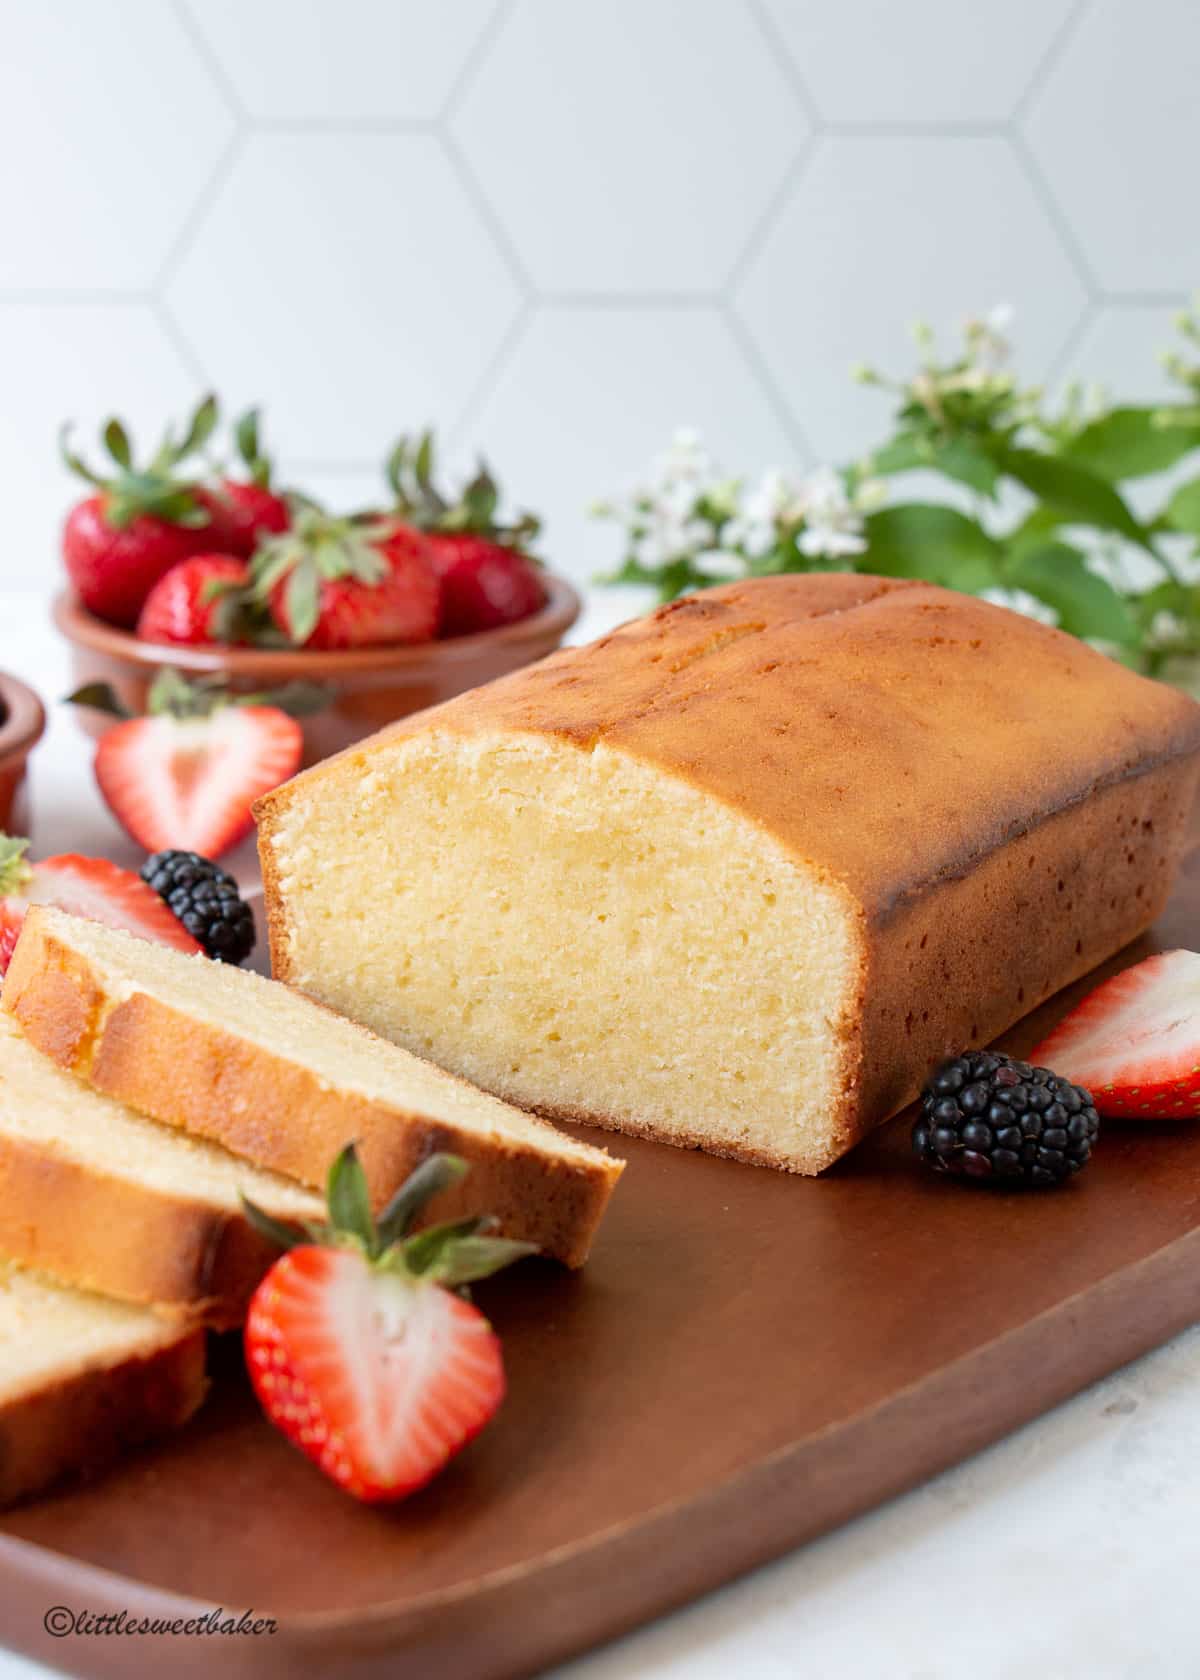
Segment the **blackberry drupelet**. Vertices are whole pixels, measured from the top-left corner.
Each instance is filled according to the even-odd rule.
[[[151,855],[141,869],[141,878],[158,893],[186,929],[203,947],[211,958],[240,965],[253,951],[257,935],[251,908],[241,899],[235,879],[214,863],[192,852],[169,850]]]
[[[1047,1069],[1034,1067],[991,1051],[965,1053],[940,1065],[925,1087],[912,1136],[914,1152],[932,1169],[984,1183],[1049,1187],[1063,1182],[1087,1164],[1100,1126],[1090,1092]]]

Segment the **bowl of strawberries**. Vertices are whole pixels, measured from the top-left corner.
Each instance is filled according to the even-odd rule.
[[[545,656],[559,645],[580,612],[579,596],[569,582],[544,570],[529,551],[540,524],[531,514],[503,523],[497,486],[484,466],[454,497],[443,493],[435,482],[433,434],[397,442],[385,465],[387,497],[382,506],[334,515],[301,491],[277,489],[260,442],[258,412],[247,413],[236,425],[237,466],[216,469],[207,454],[220,414],[211,396],[201,403],[179,437],[170,431],[152,458],[138,465],[125,427],[111,419],[102,430],[108,465],[96,470],[62,439],[66,464],[89,483],[90,493],[70,510],[63,530],[63,558],[70,584],[53,606],[55,622],[73,648],[75,682],[89,691],[103,686],[129,715],[143,715],[158,672],[169,667],[195,683],[219,684],[234,698],[303,688],[323,702],[303,706],[303,762],[313,763],[389,723]],[[85,727],[98,736],[112,725],[105,710],[88,710]]]

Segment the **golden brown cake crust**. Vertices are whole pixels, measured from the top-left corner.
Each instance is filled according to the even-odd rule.
[[[278,1248],[256,1232],[238,1210],[221,1211],[202,1199],[153,1188],[115,1173],[105,1173],[31,1139],[0,1135],[0,1252],[71,1285],[138,1303],[169,1306],[219,1330],[241,1325],[252,1291],[278,1256]]]
[[[544,1252],[575,1267],[583,1262],[623,1163],[597,1151],[588,1160],[565,1152],[555,1156],[551,1131],[542,1146],[477,1134],[325,1085],[306,1067],[175,1010],[146,992],[114,997],[85,954],[56,936],[36,908],[29,910],[0,995],[0,1005],[18,1021],[30,1043],[98,1090],[151,1117],[220,1143],[258,1165],[323,1189],[330,1162],[348,1141],[356,1141],[373,1199],[379,1206],[426,1156],[441,1149],[461,1155],[473,1168],[464,1182],[431,1202],[428,1217],[441,1220],[481,1210],[495,1214],[504,1234],[536,1243]]]
[[[199,1407],[207,1391],[204,1330],[164,1324],[161,1344],[107,1366],[101,1360],[42,1385],[28,1395],[0,1405],[0,1505],[7,1505],[40,1491],[65,1475],[91,1472],[104,1466],[126,1449],[181,1427]]]
[[[736,583],[677,601],[585,648],[571,650],[389,728],[266,796],[256,807],[275,972],[289,980],[289,910],[279,884],[276,833],[294,801],[317,789],[329,796],[370,769],[375,752],[416,733],[553,738],[588,750],[599,741],[693,787],[747,818],[842,891],[858,910],[862,935],[861,1000],[846,1052],[846,1083],[822,1153],[771,1163],[815,1173],[914,1095],[930,1064],[945,1052],[987,1042],[1049,995],[1102,961],[1146,928],[1166,901],[1200,774],[1200,707],[1184,695],[1132,673],[1067,635],[976,599],[917,582],[834,573]],[[638,1118],[560,1110],[559,1116],[637,1133]],[[677,1140],[714,1147],[702,1134]]]

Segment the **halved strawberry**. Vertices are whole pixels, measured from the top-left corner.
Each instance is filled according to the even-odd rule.
[[[261,541],[252,563],[255,591],[260,600],[267,601],[276,624],[293,643],[321,650],[426,642],[435,636],[439,607],[439,585],[426,542],[418,533],[377,518],[336,519],[315,508],[300,509],[290,532]]]
[[[245,1329],[246,1358],[252,1384],[269,1420],[333,1481],[364,1502],[396,1500],[424,1486],[484,1427],[504,1399],[505,1381],[500,1344],[482,1313],[454,1290],[533,1251],[532,1245],[483,1235],[490,1221],[472,1217],[408,1234],[423,1203],[465,1174],[467,1164],[451,1156],[433,1155],[407,1180],[375,1222],[370,1211],[365,1177],[352,1143],[340,1154],[329,1173],[329,1225],[300,1235],[243,1201],[248,1216],[263,1232],[289,1249],[262,1281],[251,1301]]]
[[[95,775],[106,804],[129,834],[150,853],[172,849],[217,858],[232,847],[253,827],[252,802],[292,776],[300,766],[304,741],[300,724],[275,698],[297,709],[312,710],[312,695],[280,691],[279,696],[233,696],[214,683],[189,684],[174,671],[161,671],[150,692],[147,716],[131,718],[102,684],[77,691],[72,701],[116,713],[124,719],[104,734],[96,750]]]
[[[494,628],[529,617],[545,604],[546,592],[538,564],[526,550],[541,528],[537,516],[525,512],[512,524],[502,524],[498,518],[499,488],[482,461],[475,477],[464,486],[456,502],[448,500],[434,484],[434,436],[429,430],[416,439],[399,438],[385,465],[385,474],[395,500],[395,514],[426,535],[441,584],[440,636],[451,637]]]
[[[29,841],[0,834],[0,976],[6,971],[29,905],[47,904],[195,955],[202,949],[157,894],[139,876],[108,861],[71,854],[55,856],[31,865],[25,859]]]
[[[1182,949],[1158,954],[1122,972],[1091,992],[1030,1055],[1031,1062],[1049,1067],[1091,1090],[1096,1109],[1103,1115],[1139,1119],[1191,1117],[1200,1114],[1200,954]]]

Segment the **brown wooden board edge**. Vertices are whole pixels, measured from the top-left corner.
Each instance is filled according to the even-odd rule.
[[[620,1635],[763,1564],[945,1470],[1200,1319],[1200,1230],[1195,1230],[910,1386],[886,1402],[780,1450],[700,1497],[661,1507],[647,1516],[394,1612],[385,1604],[351,1619],[337,1613],[286,1618],[275,1636],[50,1636],[41,1620],[51,1605],[166,1619],[200,1616],[212,1605],[160,1590],[16,1539],[0,1537],[0,1620],[9,1646],[85,1680],[118,1680],[168,1661],[179,1680],[210,1676],[216,1661],[226,1676],[271,1680],[306,1680],[335,1672],[346,1680],[436,1675],[439,1680],[518,1680]],[[825,1461],[825,1447],[836,1436],[839,1450]],[[927,1428],[931,1410],[941,1419],[938,1432]],[[244,1606],[222,1606],[236,1617]]]

